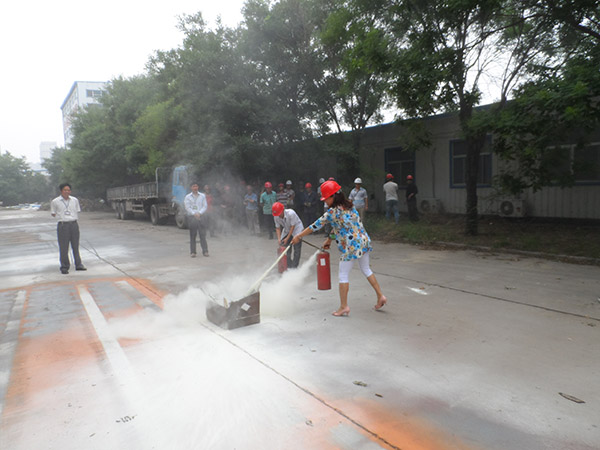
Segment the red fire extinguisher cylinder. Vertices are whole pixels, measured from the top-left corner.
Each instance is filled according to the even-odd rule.
[[[330,260],[330,256],[328,252],[321,250],[317,255],[317,284],[318,290],[327,290],[331,289],[331,279]]]
[[[287,255],[286,253],[278,262],[278,272],[281,273],[285,272],[288,268],[287,263]],[[283,246],[279,246],[277,252],[278,256],[283,252],[287,251],[287,247]]]

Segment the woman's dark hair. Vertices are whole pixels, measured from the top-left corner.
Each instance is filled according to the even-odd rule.
[[[339,191],[333,195],[333,202],[331,206],[332,207],[342,206],[342,208],[347,210],[352,208],[353,207],[353,203],[351,200],[347,199],[344,193],[341,190]]]

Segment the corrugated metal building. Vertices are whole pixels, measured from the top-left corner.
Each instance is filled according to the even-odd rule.
[[[360,158],[361,166],[370,174],[361,174],[371,198],[369,205],[371,210],[384,211],[384,196],[382,188],[386,172],[394,174],[396,183],[403,189],[407,174],[412,174],[419,189],[418,206],[424,212],[443,212],[465,214],[466,191],[464,182],[466,150],[456,114],[444,114],[423,119],[422,124],[430,134],[432,146],[414,151],[406,151],[407,130],[400,124],[394,123],[371,127],[365,130]],[[517,197],[500,196],[492,186],[493,177],[508,165],[491,152],[491,135],[480,157],[480,166],[478,194],[478,209],[481,214],[497,214],[510,217],[528,216],[533,217],[590,219],[600,219],[600,129],[594,137],[591,145],[582,150],[575,150],[574,145],[561,143],[560,150],[564,155],[565,170],[571,170],[571,162],[575,160],[586,169],[575,173],[576,183],[570,188],[546,187],[539,191],[527,190]],[[401,199],[400,204],[401,211],[407,212],[406,204]]]

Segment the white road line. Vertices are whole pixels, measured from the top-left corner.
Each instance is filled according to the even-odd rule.
[[[109,362],[117,374],[129,376],[133,376],[133,372],[126,356],[123,350],[118,342],[111,333],[106,320],[99,309],[92,296],[84,285],[77,285],[79,295],[89,318],[103,347]]]
[[[155,447],[148,441],[147,434],[143,430],[143,426],[147,424],[143,417],[138,417],[148,410],[145,406],[145,398],[133,369],[122,348],[111,332],[106,320],[86,286],[77,284],[79,295],[92,325],[103,347],[109,363],[113,370],[116,383],[127,403],[127,407],[134,411],[127,411],[122,415],[135,419],[135,423],[131,422],[135,427],[135,434],[140,447],[132,446],[132,448],[150,449]]]
[[[428,293],[423,289],[419,288],[415,288],[409,287],[407,286],[408,289],[418,294],[423,295],[428,295]]]
[[[10,316],[4,331],[0,337],[0,367],[3,367],[0,371],[0,418],[2,415],[6,396],[11,373],[12,364],[18,343],[18,338],[23,309],[26,298],[26,291],[22,290],[17,293],[14,304],[11,310]]]

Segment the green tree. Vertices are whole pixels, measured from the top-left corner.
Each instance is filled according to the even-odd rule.
[[[542,49],[546,57],[542,64],[533,64],[528,69],[533,78],[515,90],[514,99],[507,103],[503,109],[491,112],[483,121],[485,126],[494,132],[494,149],[501,159],[512,163],[498,177],[499,185],[503,190],[516,194],[530,187],[535,191],[549,185],[572,186],[578,172],[600,171],[600,168],[581,167],[577,158],[571,160],[567,150],[561,144],[576,144],[576,152],[585,152],[585,147],[600,125],[600,71],[600,11],[596,1],[543,0],[526,2],[532,14],[540,21],[545,21],[554,33],[553,45]]]
[[[124,151],[115,146],[118,141],[118,137],[111,126],[112,122],[106,117],[112,112],[108,109],[101,107],[93,107],[75,116],[73,123],[73,138],[69,149],[65,151],[61,158],[63,169],[62,177],[76,188],[78,193],[84,197],[97,198],[104,197],[107,187],[121,184],[127,177],[127,162]]]
[[[4,206],[9,206],[18,204],[45,201],[49,199],[48,181],[45,176],[32,171],[24,158],[19,158],[15,157],[9,152],[0,153],[0,200]]]
[[[391,71],[393,96],[398,106],[409,118],[422,117],[441,111],[457,112],[467,148],[466,163],[466,233],[473,235],[478,233],[477,189],[479,158],[488,131],[472,120],[477,113],[475,108],[480,102],[482,81],[494,67],[501,75],[497,92],[502,104],[523,75],[527,64],[531,64],[540,54],[540,48],[552,46],[551,33],[545,22],[538,23],[530,17],[530,11],[514,0],[466,0],[442,2],[431,0],[414,0],[380,1],[352,0],[358,10],[379,11],[379,26],[390,42],[388,55],[380,63]]]
[[[49,175],[49,182],[52,187],[58,187],[61,183],[66,182],[66,177],[64,174],[64,156],[67,151],[67,149],[63,147],[58,147],[53,150],[50,158],[46,159],[42,162],[42,166],[48,171]]]
[[[259,74],[263,91],[276,107],[272,108],[274,122],[279,121],[282,129],[292,130],[279,143],[283,143],[338,132],[338,140],[327,139],[328,145],[322,145],[325,152],[335,155],[342,172],[353,178],[358,171],[358,157],[362,132],[367,125],[381,120],[380,111],[386,103],[387,74],[374,62],[378,52],[385,48],[385,36],[376,28],[377,12],[357,16],[351,6],[337,0],[283,0],[273,4],[256,0],[247,3],[245,10],[245,54],[249,55]]]
[[[111,81],[107,92],[102,98],[102,108],[106,114],[97,118],[105,123],[105,138],[112,141],[113,158],[118,161],[124,158],[126,172],[119,171],[125,181],[139,181],[153,178],[155,168],[169,159],[169,155],[173,150],[178,128],[177,111],[161,81],[151,75],[140,75],[128,79],[120,78]],[[113,178],[111,182],[118,181]]]

